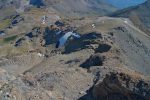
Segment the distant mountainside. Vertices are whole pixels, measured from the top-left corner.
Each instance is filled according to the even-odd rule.
[[[29,5],[29,1],[27,0],[0,0],[0,20],[4,19],[17,13],[18,12],[23,12],[26,6],[27,8]]]
[[[44,6],[46,8],[53,9],[61,14],[68,16],[77,16],[94,15],[106,15],[113,12],[117,10],[116,8],[111,5],[108,4],[103,1],[105,0],[28,0],[30,1],[26,0],[0,0],[0,8],[5,7],[9,7],[11,5],[12,7],[12,5],[16,7],[17,8],[21,7],[20,6],[24,7],[20,4],[25,4],[27,2],[31,5],[38,7]]]
[[[111,16],[116,17],[127,17],[139,28],[143,31],[147,33],[149,36],[150,34],[150,0],[149,0],[144,3],[140,5],[132,7],[118,11],[112,14]]]
[[[43,1],[44,3],[47,7],[51,7],[57,11],[62,13],[60,14],[71,16],[77,16],[92,15],[106,15],[113,12],[117,10],[116,8],[108,4],[103,2],[103,0],[45,0]]]
[[[148,0],[105,0],[105,2],[107,2],[112,5],[118,8],[123,9],[129,7],[138,5],[143,3]]]

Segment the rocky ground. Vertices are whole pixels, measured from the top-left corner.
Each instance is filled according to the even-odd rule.
[[[7,23],[4,27],[0,25],[0,29],[5,32],[5,35],[0,36],[0,100],[149,100],[150,98],[150,60],[150,36],[143,32],[133,25],[133,23],[128,19],[124,18],[102,17],[97,17],[95,16],[91,17],[71,18],[60,16],[57,12],[43,8],[39,8],[31,7],[28,11],[8,17],[8,19],[11,19],[11,23]],[[80,38],[69,38],[63,47],[57,48],[56,47],[58,41],[67,31],[73,31],[81,36]],[[46,20],[41,19],[46,16]],[[61,34],[57,35],[58,31]]]

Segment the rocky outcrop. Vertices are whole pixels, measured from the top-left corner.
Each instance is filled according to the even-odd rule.
[[[150,85],[147,81],[139,79],[133,79],[132,77],[121,72],[122,73],[112,73],[109,75],[105,75],[107,76],[103,79],[104,80],[99,82],[94,86],[93,91],[93,95],[95,98],[95,100],[149,100],[150,98]]]
[[[98,46],[99,47],[95,49],[95,52],[98,53],[102,53],[107,52],[111,49],[111,45],[105,44],[101,44]]]
[[[87,59],[84,63],[80,65],[81,67],[89,69],[90,67],[95,66],[102,66],[104,61],[105,57],[100,55],[101,54],[93,54],[95,55],[91,55],[89,59]]]

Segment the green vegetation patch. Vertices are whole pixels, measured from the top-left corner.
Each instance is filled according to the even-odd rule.
[[[7,37],[3,39],[3,43],[8,43],[16,40],[18,36],[19,35],[15,35],[13,36]]]

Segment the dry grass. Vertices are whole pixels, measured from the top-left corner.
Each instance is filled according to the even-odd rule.
[[[4,38],[1,38],[0,41],[0,46],[1,44],[0,51],[0,56],[11,56],[25,53],[26,51],[27,53],[27,47],[17,47],[17,49],[14,45],[14,44],[17,39],[18,38],[22,36],[22,34],[18,35],[10,35]]]
[[[12,44],[8,44],[6,45],[1,48],[0,49],[0,56],[3,57],[1,56],[5,57],[5,56],[9,57],[22,54],[26,53],[28,50],[26,47],[17,47],[17,48],[11,45]]]
[[[0,30],[2,30],[9,26],[11,23],[11,19],[6,19],[0,22]]]
[[[118,19],[109,19],[105,20],[106,19],[103,20],[95,23],[93,22],[94,23],[89,23],[79,28],[78,27],[78,32],[82,34],[93,32],[102,32],[103,33],[108,32],[108,31],[113,29],[114,28],[123,24],[123,21],[122,21]],[[95,24],[95,28],[92,27],[92,24]]]

